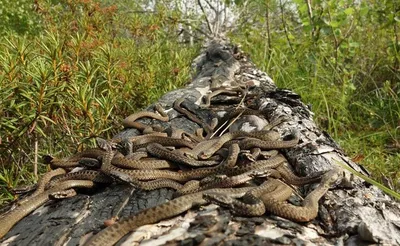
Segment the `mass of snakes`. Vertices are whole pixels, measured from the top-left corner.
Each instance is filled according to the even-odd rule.
[[[244,216],[261,216],[267,212],[298,222],[309,222],[318,216],[318,201],[340,177],[341,173],[338,168],[306,177],[299,177],[292,172],[285,157],[279,150],[296,146],[299,141],[299,133],[292,129],[289,137],[282,138],[274,129],[281,122],[272,122],[259,131],[228,131],[229,126],[241,115],[257,115],[262,118],[262,113],[247,107],[245,103],[230,107],[221,119],[214,118],[207,122],[201,120],[192,112],[181,105],[186,98],[181,98],[175,101],[173,108],[182,115],[201,126],[194,134],[178,129],[168,131],[157,124],[146,125],[136,120],[145,117],[161,122],[169,122],[169,117],[160,104],[155,104],[155,112],[142,111],[131,115],[124,119],[122,123],[125,128],[137,128],[143,135],[122,139],[97,139],[97,148],[87,149],[72,156],[61,158],[46,156],[43,160],[53,168],[41,178],[32,194],[17,202],[15,207],[0,217],[0,238],[4,237],[11,228],[21,219],[51,199],[74,196],[76,188],[93,188],[99,184],[110,184],[114,182],[127,182],[139,189],[150,190],[162,188],[170,188],[176,190],[174,199],[159,205],[141,211],[133,216],[122,218],[86,240],[85,245],[114,245],[123,237],[140,226],[155,223],[178,215],[194,207],[213,203],[230,209],[233,213]],[[286,201],[293,193],[293,186],[300,186],[312,183],[319,183],[304,199],[301,206],[296,206]],[[247,96],[244,88],[217,88],[205,96],[202,108],[212,107],[212,98],[218,95],[241,95],[243,99]],[[74,167],[82,167],[77,172]]]

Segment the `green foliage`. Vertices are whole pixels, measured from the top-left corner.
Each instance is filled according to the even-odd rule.
[[[190,63],[198,51],[198,47],[189,47],[177,42],[173,31],[177,24],[170,21],[163,12],[153,15],[146,15],[132,12],[133,6],[102,5],[96,1],[75,0],[54,3],[45,1],[39,1],[41,9],[46,12],[43,24],[46,28],[36,35],[29,38],[9,32],[0,39],[0,187],[4,191],[24,183],[30,183],[36,179],[33,170],[37,167],[39,171],[45,171],[46,167],[41,163],[40,156],[50,153],[62,157],[81,149],[86,145],[93,145],[92,137],[101,136],[109,138],[122,129],[120,123],[122,118],[153,102],[167,91],[183,86],[188,80]],[[0,200],[14,198],[7,191]],[[123,12],[123,7],[130,10]],[[38,164],[34,161],[39,157]]]
[[[357,157],[369,168],[378,179],[382,180],[386,177],[399,189],[400,183],[396,183],[400,176],[399,167],[400,159],[398,154],[385,146],[391,145],[400,146],[399,123],[400,113],[399,101],[400,93],[399,19],[400,11],[394,1],[361,1],[357,3],[349,0],[310,1],[312,6],[307,5],[308,1],[296,0],[292,2],[267,0],[254,3],[248,8],[249,15],[245,15],[246,20],[230,34],[234,41],[244,44],[244,49],[250,53],[253,61],[271,76],[279,86],[293,89],[302,96],[305,102],[311,104],[318,124],[332,134],[347,151],[350,156]],[[393,149],[399,151],[399,146]]]
[[[36,7],[31,0],[12,0],[14,1],[6,0],[0,0],[0,14],[1,18],[0,27],[0,34],[4,34],[7,32],[14,32],[18,34],[36,34],[40,25],[40,18],[35,7]]]

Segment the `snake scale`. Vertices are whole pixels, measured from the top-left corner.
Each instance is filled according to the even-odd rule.
[[[21,202],[19,206],[0,218],[0,224],[4,225],[0,230],[1,238],[22,218],[41,205],[48,201],[50,196],[61,197],[74,195],[73,188],[93,188],[96,183],[107,184],[113,183],[116,179],[144,190],[151,190],[161,188],[171,188],[176,190],[175,198],[158,206],[146,209],[133,216],[124,218],[96,234],[87,241],[84,245],[114,245],[125,235],[140,226],[157,222],[180,214],[194,207],[212,202],[230,208],[236,213],[249,216],[259,216],[268,211],[280,216],[297,221],[309,221],[317,216],[319,199],[326,193],[328,189],[339,177],[338,171],[304,177],[296,176],[287,165],[289,161],[276,150],[295,147],[301,137],[292,130],[290,140],[280,140],[280,135],[271,129],[249,132],[240,131],[230,132],[214,137],[214,127],[222,124],[214,119],[210,123],[201,121],[196,115],[183,107],[185,98],[179,98],[174,104],[174,109],[202,127],[207,135],[204,139],[199,129],[197,136],[180,130],[176,131],[167,131],[156,125],[146,125],[137,121],[138,118],[146,117],[165,122],[170,119],[161,106],[156,103],[155,112],[140,112],[129,116],[122,122],[123,126],[136,128],[144,134],[126,139],[119,138],[110,140],[97,139],[97,148],[88,149],[67,158],[57,158],[45,155],[44,162],[57,168],[44,176],[39,183],[35,192]],[[291,188],[285,184],[298,185],[320,182],[316,189],[307,196],[300,207],[289,204],[286,200],[292,193]],[[213,96],[221,94],[246,96],[242,88],[225,89],[216,90],[207,97],[204,107],[209,106]],[[256,114],[262,116],[262,112],[246,108],[229,110],[228,117]],[[250,182],[254,179],[261,179],[265,182],[258,186]],[[66,172],[77,166],[84,166],[83,170]],[[232,121],[225,115],[223,119]],[[273,148],[273,152],[264,152]]]

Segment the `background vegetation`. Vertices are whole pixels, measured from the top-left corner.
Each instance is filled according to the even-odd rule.
[[[258,66],[274,79],[278,86],[292,89],[302,96],[304,101],[311,104],[316,122],[334,138],[354,161],[361,163],[371,171],[375,179],[396,190],[400,189],[400,53],[399,27],[400,19],[400,2],[391,0],[383,1],[368,0],[362,1],[345,0],[313,1],[304,0],[284,1],[273,1],[251,2],[242,16],[247,19],[232,34],[233,40],[243,45]]]
[[[10,1],[0,0],[0,13],[5,19],[0,26],[0,203],[16,198],[9,190],[16,186],[36,182],[38,174],[48,169],[40,160],[41,155],[50,153],[59,156],[66,156],[91,144],[94,136],[110,137],[121,129],[120,120],[126,116],[150,104],[167,91],[183,86],[190,78],[190,62],[198,54],[206,27],[203,15],[177,6],[175,1],[155,1],[151,8],[140,1],[61,0]],[[399,188],[400,136],[399,34],[400,8],[394,1],[350,1],[303,1],[255,0],[247,1],[224,2],[238,13],[236,24],[228,29],[233,41],[241,44],[258,66],[272,77],[279,86],[291,89],[302,95],[304,101],[312,105],[317,123],[337,140],[349,155],[372,171],[374,177],[379,181]],[[190,43],[188,33],[194,35]]]

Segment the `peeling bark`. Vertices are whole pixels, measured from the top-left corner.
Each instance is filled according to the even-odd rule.
[[[189,211],[175,218],[139,228],[125,238],[128,243],[139,242],[143,245],[159,245],[168,243],[214,245],[222,243],[226,245],[260,245],[268,243],[283,244],[335,244],[358,245],[376,243],[395,245],[400,243],[400,208],[399,204],[373,186],[367,184],[358,178],[354,178],[351,183],[352,187],[339,187],[327,193],[321,203],[319,217],[310,223],[295,223],[273,215],[251,218],[238,217],[231,214],[228,210],[211,205]],[[204,121],[210,122],[213,117],[220,116],[221,112],[200,108],[201,98],[213,87],[241,85],[250,85],[249,96],[253,97],[252,108],[263,111],[263,116],[244,116],[236,122],[234,128],[247,130],[256,129],[261,124],[273,121],[281,117],[286,117],[287,121],[277,127],[282,136],[289,135],[293,128],[300,133],[301,141],[296,147],[282,151],[296,172],[303,176],[330,169],[336,164],[335,160],[345,163],[354,169],[366,174],[362,168],[350,160],[330,136],[315,125],[312,112],[301,100],[300,96],[291,91],[278,89],[266,73],[257,69],[239,49],[220,40],[209,44],[203,53],[194,60],[193,67],[196,71],[193,81],[185,87],[165,94],[159,101],[167,111],[171,122],[156,122],[165,127],[175,127],[193,133],[199,126],[177,113],[172,107],[174,101],[179,98],[187,97],[183,105]],[[82,191],[76,197],[57,202],[50,202],[22,220],[10,231],[2,241],[2,245],[77,245],[92,233],[101,230],[104,221],[114,216],[124,217],[137,213],[145,208],[154,206],[172,198],[173,190],[163,189],[147,192],[134,189],[127,185],[115,184],[89,193]],[[238,103],[240,99],[230,96],[217,96],[212,102],[222,104]],[[139,134],[135,129],[126,129],[115,137],[127,137]],[[151,120],[139,120],[148,124]],[[346,173],[348,180],[350,175]]]

